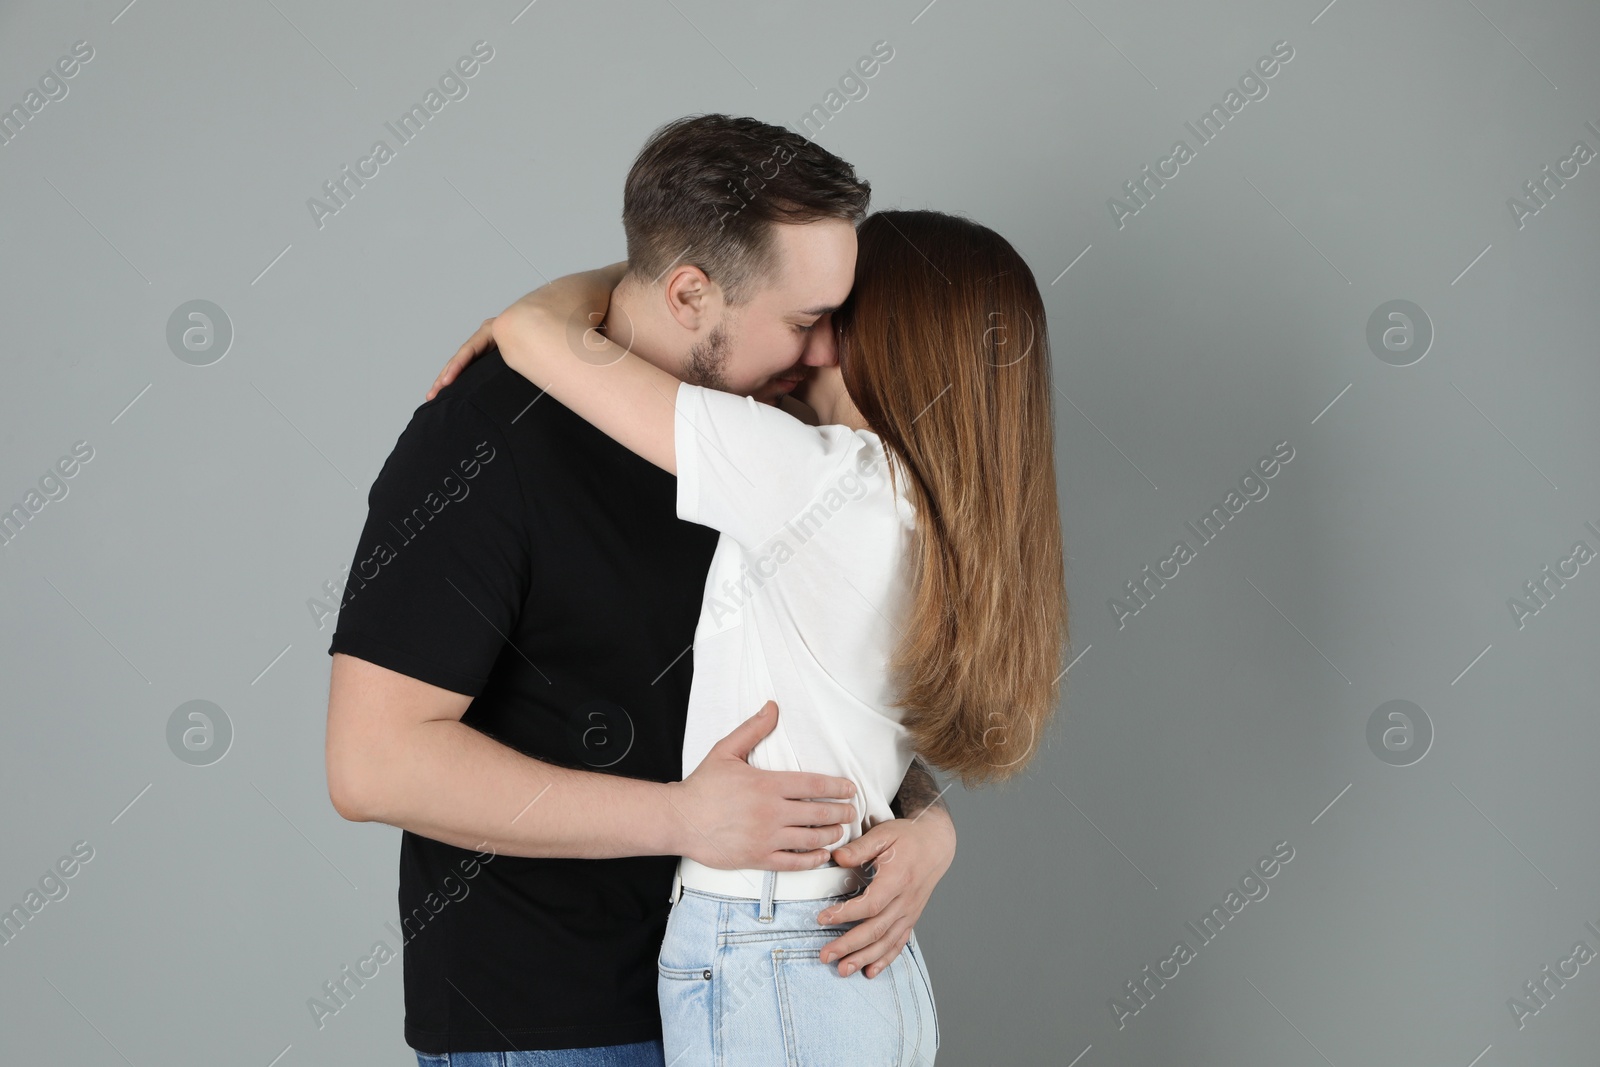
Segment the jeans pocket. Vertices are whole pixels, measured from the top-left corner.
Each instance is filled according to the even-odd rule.
[[[417,1057],[419,1067],[449,1067],[449,1059],[447,1054],[434,1054],[413,1050]]]
[[[907,1063],[907,1053],[917,1045],[918,1008],[910,1002],[910,987],[890,968],[871,980],[859,971],[846,978],[838,975],[837,962],[826,964],[819,959],[821,947],[836,934],[831,929],[817,937],[792,940],[770,949],[786,1063],[800,1067],[849,1063],[880,1065]]]
[[[708,981],[712,979],[713,973],[710,967],[696,967],[686,968],[668,967],[658,962],[658,973],[663,978],[671,980],[696,981]]]
[[[661,1020],[663,1049],[667,1061],[682,1067],[716,1062],[715,1031],[713,1023],[713,971],[711,967],[670,967],[658,961],[657,1000]]]

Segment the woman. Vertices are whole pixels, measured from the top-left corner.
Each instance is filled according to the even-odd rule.
[[[626,265],[565,277],[521,299],[493,322],[492,335],[506,363],[621,444],[678,476],[678,515],[721,531],[698,622],[683,766],[694,767],[749,707],[775,698],[785,714],[749,759],[763,769],[817,771],[853,779],[859,815],[835,848],[882,820],[914,754],[974,785],[1015,776],[1032,756],[1055,704],[1068,623],[1053,461],[1050,366],[1042,301],[1026,263],[998,233],[964,219],[931,211],[888,211],[868,216],[859,229],[855,287],[835,318],[839,363],[819,369],[782,408],[685,383],[590,330],[571,344],[568,323],[600,320]],[[818,953],[841,929],[817,923],[817,913],[862,890],[858,873],[831,865],[794,872],[724,871],[681,859],[659,965],[658,985],[668,1063],[932,1063],[939,1035],[931,989],[916,937],[878,978],[839,977]]]

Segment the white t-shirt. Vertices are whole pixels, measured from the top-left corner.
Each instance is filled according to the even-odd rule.
[[[686,777],[717,742],[771,699],[778,703],[778,726],[752,750],[749,763],[761,769],[819,772],[855,781],[857,817],[833,848],[894,817],[890,807],[914,755],[888,672],[888,663],[901,636],[909,603],[915,507],[905,495],[904,467],[891,488],[887,455],[877,434],[836,425],[809,426],[778,408],[741,396],[681,382],[676,393],[675,441],[678,517],[719,530],[697,627],[683,760]]]

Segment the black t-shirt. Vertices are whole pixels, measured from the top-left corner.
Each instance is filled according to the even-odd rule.
[[[529,756],[554,764],[657,781],[678,781],[692,667],[691,645],[716,532],[676,518],[674,478],[605,436],[513,370],[491,349],[412,416],[375,482],[329,652],[345,653],[472,698],[462,722]],[[406,831],[402,835],[398,894],[403,950],[406,1041],[423,1052],[540,1050],[631,1043],[660,1036],[655,963],[665,927],[675,857],[633,857],[604,860],[524,858],[468,851]]]

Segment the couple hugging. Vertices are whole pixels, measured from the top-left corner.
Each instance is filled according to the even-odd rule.
[[[932,1065],[940,1036],[931,983],[913,928],[954,855],[956,836],[930,767],[975,785],[1015,776],[1032,757],[1056,705],[1068,623],[1053,454],[1050,362],[1042,300],[1028,265],[999,234],[958,216],[928,211],[867,211],[870,189],[848,163],[793,132],[751,119],[708,114],[668,123],[651,135],[625,180],[626,263],[556,279],[487,321],[444,368],[374,481],[357,555],[409,531],[355,596],[356,571],[333,638],[326,755],[330,798],[342,817],[401,827],[399,916],[418,920],[403,949],[406,1040],[422,1065]],[[458,463],[473,464],[472,496],[431,514],[424,501]]]

